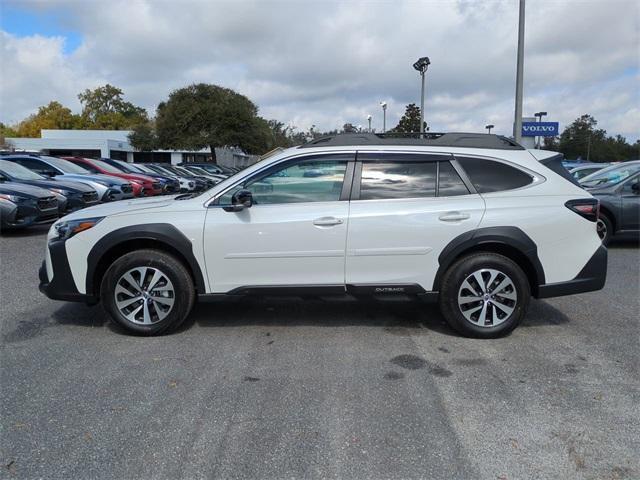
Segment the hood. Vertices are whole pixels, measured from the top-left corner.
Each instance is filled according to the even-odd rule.
[[[176,195],[165,196],[142,198],[106,203],[82,209],[64,217],[65,220],[74,219],[78,219],[94,217],[103,217],[132,212],[147,209],[158,208],[167,206],[173,203]]]
[[[140,183],[152,183],[156,181],[154,178],[141,174],[136,174],[138,173],[133,174],[129,173],[123,173],[122,175],[132,180],[137,181]]]
[[[55,196],[48,190],[38,187],[30,185],[11,182],[0,183],[0,193],[12,195],[18,195],[27,197],[32,198],[39,198]]]
[[[71,180],[76,179],[80,181],[84,180],[91,181],[107,183],[109,185],[121,185],[131,183],[124,179],[113,176],[101,174],[65,174],[62,176],[56,176],[56,181],[61,177],[66,180]]]
[[[27,184],[37,186],[43,188],[52,188],[68,190],[75,193],[79,192],[82,193],[90,193],[96,191],[88,185],[80,182],[61,180],[51,179],[49,180],[32,180],[18,181],[17,183]]]

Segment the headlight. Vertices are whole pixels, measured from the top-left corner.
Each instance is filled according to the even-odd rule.
[[[99,184],[105,187],[112,187],[114,184],[105,180],[91,180],[91,182]]]
[[[0,198],[16,203],[21,201],[23,197],[21,197],[17,195],[4,194],[0,194]]]
[[[58,239],[68,239],[81,232],[90,229],[100,222],[105,217],[95,217],[91,218],[63,221],[55,225],[55,228],[58,235]]]
[[[65,196],[70,195],[70,191],[62,189],[54,188],[49,188],[49,190],[58,194]]]

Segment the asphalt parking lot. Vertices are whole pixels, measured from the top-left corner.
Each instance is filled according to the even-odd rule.
[[[1,307],[1,478],[328,478],[467,478],[500,479],[549,478],[619,479],[640,477],[639,363],[640,257],[637,243],[615,243],[610,249],[608,283],[602,292],[533,302],[525,323],[507,338],[487,341],[463,339],[446,327],[435,306],[414,302],[311,298],[255,299],[196,306],[191,322],[174,335],[156,338],[139,338],[125,335],[107,321],[100,307],[50,301],[37,291],[37,269],[43,257],[46,227],[0,237]]]

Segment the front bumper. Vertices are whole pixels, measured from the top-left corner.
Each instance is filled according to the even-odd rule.
[[[43,262],[39,270],[39,290],[49,298],[56,300],[83,302],[89,304],[94,304],[99,301],[96,297],[78,292],[70,269],[65,247],[65,240],[51,240],[48,245],[53,273],[51,281],[49,281],[47,271],[46,262]]]
[[[11,219],[3,219],[3,228],[11,229],[16,228],[22,228],[34,225],[44,224],[53,222],[59,218],[58,204],[57,200],[48,202],[46,206],[42,207],[38,204],[38,200],[34,199],[29,199],[17,203],[17,208],[15,212],[15,216]]]
[[[607,267],[607,257],[608,255],[606,247],[600,246],[587,263],[574,279],[568,281],[542,285],[538,286],[538,293],[537,298],[546,298],[577,294],[600,290],[604,287],[606,281]]]

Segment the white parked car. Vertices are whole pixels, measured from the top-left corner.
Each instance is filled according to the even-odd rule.
[[[94,303],[100,301],[112,318],[131,331],[151,335],[173,330],[185,320],[196,300],[203,301],[223,295],[278,294],[405,294],[439,301],[442,313],[451,326],[466,336],[491,337],[505,334],[517,326],[526,314],[530,296],[541,298],[599,290],[605,283],[607,253],[596,232],[598,201],[574,183],[555,152],[528,150],[501,136],[482,134],[430,134],[428,139],[396,139],[374,134],[330,136],[287,150],[254,165],[202,193],[119,202],[84,209],[55,223],[49,232],[45,263],[40,271],[41,289],[50,298]]]

